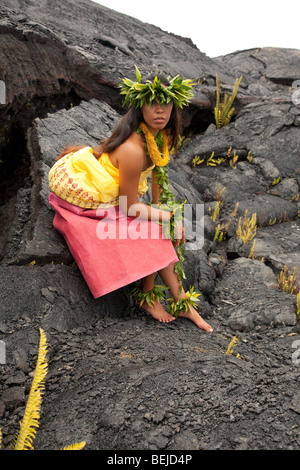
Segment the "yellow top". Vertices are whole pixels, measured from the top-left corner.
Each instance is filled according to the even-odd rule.
[[[108,154],[103,153],[98,160],[93,156],[93,152],[91,147],[85,147],[73,153],[66,155],[57,161],[54,166],[50,169],[49,176],[49,181],[50,189],[58,196],[70,203],[83,208],[96,209],[100,205],[115,206],[119,204],[119,169],[112,165]],[[147,179],[154,167],[153,165],[141,173],[139,184],[137,197],[141,197],[148,190]]]

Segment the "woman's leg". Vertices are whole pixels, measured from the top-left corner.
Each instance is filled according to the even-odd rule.
[[[165,310],[159,301],[156,301],[153,307],[149,306],[146,302],[143,303],[142,308],[148,312],[152,317],[161,322],[165,322],[167,323],[172,321],[175,320],[175,317],[167,312]],[[156,273],[154,273],[147,276],[142,279],[142,287],[144,292],[146,292],[150,291],[154,288],[154,284]]]
[[[177,274],[176,274],[174,269],[176,263],[172,263],[158,272],[165,284],[169,289],[175,301],[179,300],[180,298],[184,298],[186,294],[183,287],[180,292],[180,285]],[[198,327],[206,331],[211,332],[213,331],[212,327],[204,321],[197,311],[192,307],[191,307],[189,311],[180,313],[178,317],[184,317],[189,319],[195,323]]]
[[[142,279],[142,286],[144,291],[147,292],[153,289],[154,288],[155,280],[156,273],[154,273],[147,276]]]

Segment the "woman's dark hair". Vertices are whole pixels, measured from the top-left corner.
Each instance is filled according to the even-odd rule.
[[[97,146],[93,147],[93,153],[96,159],[99,159],[102,153],[106,153],[110,154],[130,137],[130,135],[138,129],[139,125],[143,120],[143,115],[141,109],[131,106],[118,123],[110,137],[101,141]],[[170,118],[168,123],[165,128],[168,135],[169,147],[173,149],[177,154],[179,138],[181,131],[181,116],[180,111],[177,105],[173,104]],[[64,149],[57,159],[57,160],[67,154],[78,150],[85,147],[85,145],[78,145],[76,146],[69,146]],[[168,86],[169,83],[165,76],[155,74],[147,77],[144,81],[148,80],[153,81],[156,76],[160,77],[162,84]]]

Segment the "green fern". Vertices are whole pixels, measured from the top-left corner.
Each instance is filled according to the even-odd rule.
[[[227,125],[231,120],[234,109],[232,105],[237,93],[242,77],[242,76],[238,79],[236,79],[232,94],[229,98],[226,93],[223,98],[223,102],[220,101],[220,82],[217,75],[216,77],[216,105],[214,109],[215,120],[217,129]]]

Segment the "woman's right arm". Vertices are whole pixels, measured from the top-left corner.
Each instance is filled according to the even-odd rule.
[[[138,201],[138,190],[140,177],[144,163],[144,154],[142,150],[135,145],[128,143],[124,144],[117,150],[118,154],[116,155],[118,162],[119,169],[120,187],[119,195],[120,197],[120,210],[127,215],[135,217],[137,216],[143,219],[164,222],[170,220],[171,215],[169,211],[165,211],[149,206]]]

